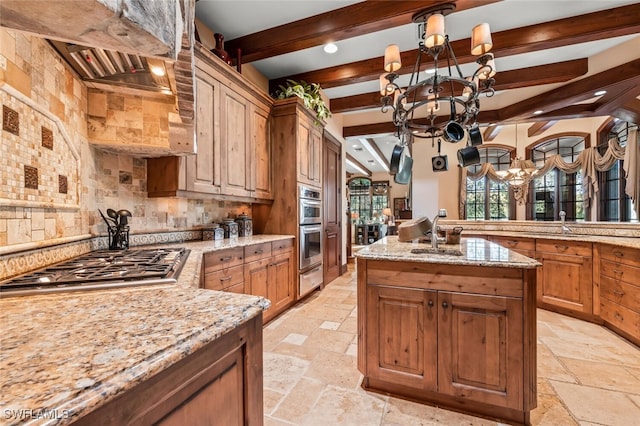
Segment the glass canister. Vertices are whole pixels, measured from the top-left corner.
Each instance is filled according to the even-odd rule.
[[[234,238],[238,237],[238,224],[231,218],[225,218],[223,221],[222,225],[224,230],[224,238]]]
[[[224,239],[224,230],[218,223],[213,223],[207,228],[203,229],[203,241],[214,240],[219,240]]]
[[[243,237],[252,236],[252,219],[247,215],[243,212],[242,214],[238,215],[235,221],[238,226],[238,236]]]

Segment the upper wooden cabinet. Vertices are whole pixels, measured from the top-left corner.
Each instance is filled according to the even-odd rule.
[[[297,98],[290,98],[274,102],[272,129],[272,143],[280,152],[289,151],[295,153],[295,164],[283,164],[286,169],[282,170],[278,167],[278,171],[290,171],[295,174],[297,182],[306,184],[321,189],[322,181],[321,171],[322,157],[322,151],[323,123],[317,121],[313,112],[304,107],[302,101]],[[275,158],[283,162],[279,156]]]
[[[197,153],[182,160],[174,156],[148,160],[148,197],[174,195],[203,195],[229,197],[253,201],[273,199],[272,186],[270,130],[269,117],[272,101],[268,96],[239,74],[203,48],[197,48],[195,61],[196,87],[196,131]]]

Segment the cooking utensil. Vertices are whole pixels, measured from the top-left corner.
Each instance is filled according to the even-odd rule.
[[[394,176],[394,182],[398,184],[402,184],[404,185],[408,184],[411,178],[411,174],[413,161],[411,157],[405,152],[401,159],[398,172]]]
[[[397,173],[399,169],[400,162],[405,146],[396,144],[393,149],[391,156],[390,167],[390,173],[393,174]]]
[[[109,222],[109,220],[103,213],[99,208],[98,210],[99,212],[105,222],[107,226],[112,232],[116,230],[115,229]],[[112,222],[116,223],[113,219]]]
[[[398,227],[398,241],[403,242],[408,242],[418,238],[423,237],[431,230],[432,224],[430,220],[426,217],[423,217],[401,223]]]
[[[483,143],[482,134],[477,125],[476,125],[468,129],[469,140],[471,145],[471,146],[475,146],[479,145]]]
[[[118,216],[115,210],[114,210],[110,208],[108,209],[107,210],[107,215],[114,220],[114,221],[117,227],[118,225]]]
[[[131,212],[125,209],[121,209],[116,213],[119,218],[119,224],[120,226],[124,226],[128,225],[128,217],[132,217],[132,216]]]
[[[474,146],[468,146],[457,151],[457,155],[459,164],[463,167],[474,165],[480,163],[480,155],[478,149]]]

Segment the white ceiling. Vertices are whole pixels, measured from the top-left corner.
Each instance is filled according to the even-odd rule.
[[[329,11],[341,8],[359,2],[331,0],[320,1],[224,0],[199,0],[196,4],[196,16],[212,30],[223,34],[228,40]],[[452,41],[469,37],[472,27],[481,22],[488,22],[494,32],[550,21],[636,3],[638,1],[598,0],[504,0],[499,2],[454,13],[446,17],[447,32]],[[326,42],[335,41],[339,51],[334,54],[328,54],[319,46],[251,62],[266,78],[271,79],[349,63],[383,55],[384,49],[388,44],[398,44],[401,51],[417,49],[416,27],[413,23],[344,40],[331,40],[331,34],[327,34]],[[578,44],[524,54],[495,58],[498,72],[593,56],[639,36],[635,34],[587,43]],[[510,90],[506,93],[498,93],[490,100],[482,99],[482,108],[509,105],[515,101],[542,93],[554,85],[541,86]],[[339,98],[378,90],[378,80],[326,89],[325,93],[331,99]],[[357,151],[355,147],[361,145],[357,138],[348,142],[345,150],[372,171],[384,171],[377,162],[371,163],[372,157],[367,150]],[[396,139],[391,135],[374,135],[373,139],[388,159]],[[466,76],[474,64],[466,64],[461,67]],[[598,65],[589,63],[589,74],[595,72]],[[407,84],[409,75],[401,77],[400,84]],[[348,115],[358,115],[364,112],[355,112]],[[640,57],[640,52],[635,52],[635,57]],[[350,117],[356,122],[362,119]],[[371,7],[375,7],[375,2],[371,2]],[[355,172],[348,167],[347,171]]]

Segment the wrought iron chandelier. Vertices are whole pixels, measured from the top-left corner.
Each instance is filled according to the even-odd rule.
[[[390,45],[385,49],[384,64],[385,73],[380,76],[380,89],[383,112],[393,109],[393,122],[397,129],[397,134],[401,140],[409,140],[408,135],[421,138],[442,138],[451,143],[463,141],[467,133],[468,149],[482,143],[482,136],[478,128],[477,117],[480,110],[479,95],[483,93],[490,98],[494,93],[493,85],[496,72],[493,54],[488,52],[493,48],[489,24],[481,23],[473,28],[471,40],[471,55],[479,56],[476,60],[478,67],[472,75],[468,76],[463,75],[445,30],[444,16],[455,10],[455,3],[449,3],[426,9],[413,16],[413,21],[418,24],[419,51],[407,88],[402,88],[396,83],[402,66],[398,45]],[[435,73],[420,81],[420,73],[429,61],[430,56]],[[447,74],[441,73],[437,69],[445,63]],[[438,113],[444,117],[438,120]]]

